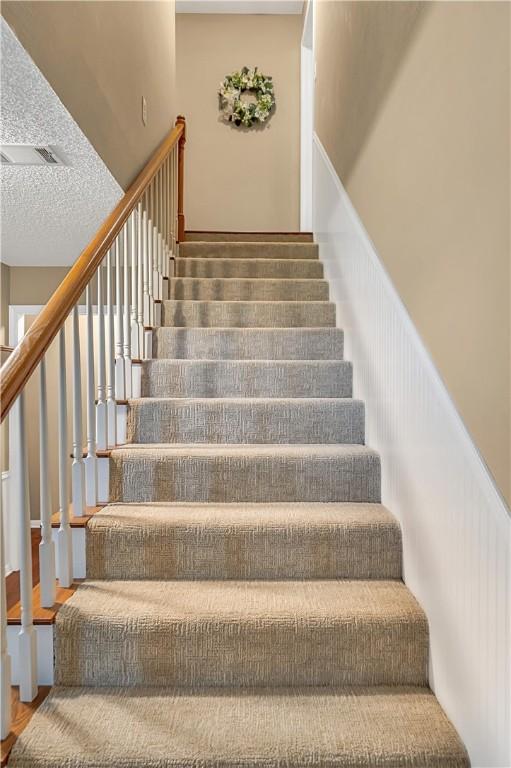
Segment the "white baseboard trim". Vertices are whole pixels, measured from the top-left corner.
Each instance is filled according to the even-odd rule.
[[[382,498],[399,520],[403,531],[405,580],[426,612],[430,627],[430,679],[433,689],[466,744],[474,767],[511,766],[511,657],[511,520],[509,511],[459,415],[438,372],[317,136],[314,140],[313,228],[337,310],[337,324],[345,329],[346,357],[354,363],[354,396],[366,400],[366,442],[380,452],[382,463]]]

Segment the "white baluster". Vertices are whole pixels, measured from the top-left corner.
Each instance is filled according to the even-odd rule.
[[[163,300],[163,278],[167,276],[167,260],[165,238],[165,221],[164,198],[164,178],[165,164],[164,162],[160,169],[158,177],[159,179],[159,196],[160,218],[160,226],[159,230],[160,238],[160,251],[161,255],[160,272],[160,277],[162,288],[161,297]]]
[[[108,326],[107,337],[108,341],[107,354],[107,363],[108,375],[106,388],[107,410],[107,422],[108,426],[107,430],[108,444],[109,448],[115,447],[117,438],[116,423],[115,380],[115,352],[114,329],[114,317],[112,297],[112,255],[110,249],[107,254],[107,316]]]
[[[108,445],[107,412],[105,374],[105,331],[104,312],[103,289],[103,265],[100,265],[97,272],[97,293],[98,315],[98,385],[97,390],[98,400],[96,408],[96,428],[97,450],[106,450]]]
[[[167,221],[166,198],[167,174],[167,157],[162,165],[161,174],[161,195],[162,217],[162,228],[163,250],[163,266],[162,271],[164,277],[168,277],[168,258],[167,235]]]
[[[19,643],[20,672],[19,676],[20,692],[20,701],[29,702],[33,700],[37,694],[37,659],[36,655],[37,643],[33,620],[32,579],[32,562],[30,512],[28,500],[28,473],[27,446],[25,426],[25,414],[24,391],[18,397],[18,434],[19,438],[17,464],[19,470],[16,477],[17,483],[15,490],[15,496],[18,500],[18,504],[20,531],[20,592],[21,614],[21,629],[18,637]]]
[[[144,266],[143,243],[143,234],[144,226],[142,216],[142,204],[139,202],[137,210],[137,251],[136,255],[137,263],[137,291],[138,295],[137,302],[137,316],[139,355],[140,360],[144,355],[144,295],[143,282]]]
[[[124,279],[123,288],[123,354],[125,378],[125,398],[128,399],[132,397],[132,371],[131,348],[130,306],[129,284],[129,271],[131,244],[128,239],[129,229],[127,222],[123,229],[123,275]]]
[[[142,215],[142,228],[143,232],[142,245],[143,273],[143,326],[146,327],[150,326],[151,320],[149,285],[149,244],[148,240],[149,224],[147,206],[147,197],[146,195]]]
[[[115,397],[117,401],[126,399],[125,377],[126,375],[125,368],[125,361],[123,357],[123,329],[122,296],[121,282],[122,274],[122,251],[123,239],[122,234],[119,234],[114,244],[115,260],[115,316],[116,322],[115,345]]]
[[[97,502],[97,474],[95,413],[94,392],[94,328],[92,300],[91,296],[92,290],[90,283],[86,288],[87,336],[87,381],[86,396],[87,418],[87,454],[85,460],[85,476],[86,506],[95,506]]]
[[[131,315],[130,330],[132,359],[138,359],[141,357],[139,343],[139,331],[137,322],[138,306],[138,286],[137,282],[138,276],[138,262],[137,247],[138,243],[137,210],[133,210],[129,220],[130,232],[130,253],[131,275]]]
[[[175,258],[175,251],[173,239],[173,169],[173,161],[174,151],[172,150],[169,157],[169,175],[168,196],[169,218],[169,246],[171,258]]]
[[[155,284],[155,297],[161,301],[162,295],[162,287],[161,264],[162,259],[161,256],[162,245],[161,236],[156,226],[155,226],[153,231],[154,243],[154,250],[156,255],[154,276]]]
[[[149,305],[149,326],[154,326],[154,301],[153,278],[153,228],[154,230],[152,215],[152,202],[153,198],[152,191],[152,187],[150,187],[149,202],[150,206],[149,210],[148,227],[148,283]]]
[[[0,494],[0,609],[0,737],[2,740],[6,738],[10,731],[11,725],[11,660],[7,650],[7,607],[6,598],[5,565],[4,533],[2,503],[1,493]]]
[[[177,256],[177,244],[178,222],[178,195],[177,191],[178,171],[178,153],[175,147],[173,153],[173,163],[172,186],[173,208],[172,228],[173,234],[173,250],[174,256]]]
[[[39,445],[40,479],[40,502],[41,540],[39,548],[40,598],[42,607],[51,607],[56,601],[55,549],[52,538],[51,521],[51,500],[49,466],[47,397],[46,372],[46,364],[44,356],[40,364],[40,381],[39,404],[40,422]]]
[[[59,581],[61,587],[69,587],[72,582],[73,567],[71,530],[69,520],[68,463],[67,416],[66,352],[65,345],[65,327],[62,327],[59,333],[58,407],[59,441],[58,445],[59,461],[59,527],[57,535],[57,570]]]
[[[170,277],[170,260],[172,255],[171,251],[170,230],[170,196],[169,192],[170,178],[170,156],[167,156],[165,163],[165,192],[164,190],[165,198],[164,202],[165,208],[165,217],[166,221],[165,226],[165,237],[167,257],[167,276]]]
[[[79,320],[78,308],[76,304],[72,311],[72,334],[73,338],[72,361],[73,399],[72,403],[73,419],[73,447],[72,454],[73,458],[71,474],[72,478],[72,497],[73,515],[77,517],[85,515],[85,468],[83,456],[82,404],[81,373]]]

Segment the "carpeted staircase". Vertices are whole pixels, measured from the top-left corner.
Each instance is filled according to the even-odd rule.
[[[56,685],[15,746],[9,764],[18,768],[165,768],[350,766],[466,768],[469,760],[459,738],[428,687],[428,624],[422,609],[401,580],[401,536],[398,523],[380,503],[380,460],[364,443],[364,405],[352,397],[352,366],[343,359],[343,332],[337,328],[317,248],[306,236],[221,240],[194,235],[182,248],[168,299],[163,305],[163,326],[154,332],[155,359],[144,364],[142,398],[130,402],[127,446],[113,450],[110,462],[110,505],[91,519],[87,529],[87,580],[59,612],[55,628]]]

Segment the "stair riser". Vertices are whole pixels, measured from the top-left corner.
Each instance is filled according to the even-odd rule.
[[[288,443],[335,443],[364,444],[364,405],[359,401],[315,403],[309,400],[302,403],[297,399],[284,402],[252,401],[243,402],[207,401],[140,401],[131,403],[128,419],[128,442],[141,443]]]
[[[255,526],[238,530],[231,526],[214,526],[172,525],[144,529],[143,545],[139,531],[126,526],[87,530],[87,578],[124,580],[158,579],[162,580],[249,579],[279,580],[284,579],[399,579],[401,575],[401,537],[398,525],[366,526],[344,526],[326,525],[316,529],[284,525],[280,528]]]
[[[349,622],[329,617],[323,619],[302,617],[298,623],[293,616],[282,616],[277,620],[224,618],[213,616],[202,620],[192,616],[170,620],[162,617],[158,623],[110,621],[97,616],[93,626],[81,621],[72,632],[64,633],[57,616],[56,637],[56,683],[62,685],[119,686],[195,685],[199,686],[394,685],[427,685],[428,636],[425,621],[375,621],[366,613]]]
[[[224,301],[327,301],[329,297],[328,285],[326,281],[320,280],[288,280],[200,278],[175,278],[170,285],[170,299],[211,301],[215,300]]]
[[[110,501],[139,502],[170,501],[225,502],[304,501],[335,501],[380,502],[380,465],[378,457],[372,454],[346,457],[313,455],[302,458],[283,456],[227,456],[223,455],[197,456],[160,454],[149,456],[136,449],[129,453],[113,452],[110,461]]]
[[[153,398],[188,397],[195,398],[208,397],[212,398],[243,397],[290,398],[294,397],[327,398],[341,398],[352,397],[352,364],[346,361],[291,362],[243,361],[169,361],[155,360],[144,364],[141,389],[142,397]]]
[[[176,277],[214,278],[263,278],[314,279],[323,278],[323,266],[321,262],[313,260],[297,260],[285,259],[281,260],[263,259],[258,260],[244,259],[181,259],[176,259]]]
[[[314,243],[312,233],[300,232],[289,233],[269,232],[249,232],[195,231],[187,231],[185,234],[185,242],[180,244],[180,248],[185,247],[185,251],[191,242],[205,244],[214,242],[223,243],[271,243]]]
[[[255,359],[267,360],[274,359],[292,360],[296,359],[311,360],[322,359],[343,360],[343,331],[336,328],[312,329],[213,329],[191,328],[159,328],[154,332],[153,343],[153,353],[155,358],[191,359],[234,359],[238,360]]]
[[[169,301],[163,303],[163,325],[180,327],[255,328],[335,327],[335,305],[327,302],[267,302],[210,302],[188,301]]]
[[[194,258],[207,258],[276,259],[308,259],[317,260],[319,255],[318,244],[295,242],[291,243],[281,242],[231,242],[227,240],[219,242],[187,242],[181,243],[179,252],[181,257]]]

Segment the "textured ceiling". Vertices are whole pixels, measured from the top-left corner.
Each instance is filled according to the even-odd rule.
[[[0,18],[1,65],[0,142],[7,144],[35,144],[52,146],[67,163],[67,167],[0,167],[1,215],[1,261],[9,265],[26,266],[52,266],[72,264],[122,195],[123,191],[4,20]]]

